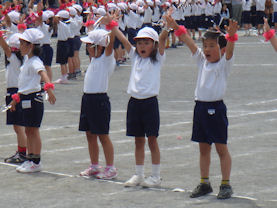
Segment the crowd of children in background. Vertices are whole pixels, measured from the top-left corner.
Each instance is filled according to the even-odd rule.
[[[54,86],[51,82],[53,78],[51,67],[54,53],[51,44],[51,38],[53,34],[57,34],[56,62],[61,66],[61,76],[55,83],[64,84],[81,74],[81,65],[79,55],[82,42],[86,44],[86,52],[91,60],[85,75],[79,130],[86,132],[91,163],[88,169],[81,172],[80,176],[93,176],[104,179],[111,179],[117,177],[117,170],[114,166],[114,155],[113,145],[109,137],[109,129],[111,108],[107,93],[109,79],[114,70],[115,66],[125,62],[127,54],[132,64],[132,69],[127,92],[131,97],[128,104],[127,115],[127,136],[135,136],[135,157],[136,161],[135,174],[123,185],[130,186],[141,185],[147,187],[155,187],[161,185],[160,168],[160,153],[157,138],[159,134],[160,117],[157,97],[159,93],[160,83],[160,71],[165,58],[165,48],[174,48],[185,43],[191,51],[198,64],[199,72],[196,90],[196,105],[194,111],[194,122],[192,140],[199,142],[201,175],[201,182],[192,193],[191,197],[197,197],[213,192],[209,180],[209,169],[211,144],[215,143],[221,161],[222,181],[218,198],[223,199],[230,198],[233,192],[230,183],[231,159],[227,146],[227,132],[228,122],[226,114],[226,107],[223,101],[226,85],[226,80],[231,68],[233,58],[234,43],[237,39],[237,22],[229,19],[230,15],[227,5],[218,0],[193,0],[185,1],[181,0],[163,1],[141,0],[124,2],[89,1],[80,5],[73,1],[60,0],[60,8],[48,7],[41,2],[30,1],[28,6],[16,0],[12,2],[7,1],[0,6],[1,23],[0,44],[4,51],[6,58],[7,99],[6,104],[12,107],[7,113],[7,124],[12,124],[17,135],[18,145],[18,152],[4,161],[21,164],[17,169],[18,172],[36,172],[41,170],[41,142],[39,130],[43,114],[43,103],[42,94],[44,90],[50,103],[54,104],[56,99],[53,93]],[[255,23],[260,35],[265,28],[265,36],[276,49],[275,32],[271,30],[265,15],[265,0],[255,0],[256,6],[256,18]],[[246,36],[250,36],[253,25],[251,11],[253,0],[242,0],[242,22]],[[148,144],[151,151],[152,167],[152,175],[144,180],[144,155],[145,137],[148,137]],[[103,147],[106,161],[106,169],[102,171],[98,162],[99,152],[98,137]],[[208,70],[215,70],[216,76],[220,77],[213,87],[205,87],[205,83],[214,78]],[[222,116],[217,118],[216,124],[202,114],[207,113],[213,116],[216,109]],[[277,3],[273,2],[273,24],[277,25]],[[196,37],[203,42],[203,51],[195,45]],[[85,28],[86,37],[80,39],[82,28]],[[210,129],[209,133],[200,127],[199,123]],[[227,29],[226,37],[219,29]],[[207,31],[202,35],[203,30]]]

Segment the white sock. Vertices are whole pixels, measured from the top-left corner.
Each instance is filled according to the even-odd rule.
[[[65,79],[63,80],[67,79],[67,76],[69,75],[66,74],[64,75],[62,75],[62,79]]]
[[[155,177],[160,178],[160,164],[152,164],[152,176]]]
[[[135,170],[136,168],[136,175],[144,177],[144,165],[136,165]]]

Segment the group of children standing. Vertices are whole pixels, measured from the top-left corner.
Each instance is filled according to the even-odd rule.
[[[175,11],[173,7],[163,16],[165,25],[159,35],[153,28],[146,26],[138,31],[130,42],[118,26],[120,17],[117,11],[111,17],[108,13],[100,20],[105,29],[95,29],[88,32],[86,37],[80,38],[85,44],[91,60],[85,75],[79,126],[79,130],[86,132],[91,165],[79,174],[83,176],[94,176],[100,179],[112,179],[116,177],[118,172],[114,165],[114,149],[109,134],[111,107],[107,93],[109,80],[116,66],[113,49],[115,38],[119,40],[127,52],[130,58],[132,67],[127,92],[131,96],[128,103],[126,124],[127,136],[135,137],[135,174],[123,184],[127,187],[140,185],[144,187],[156,187],[161,185],[160,166],[160,152],[158,142],[160,120],[158,100],[160,85],[160,74],[165,58],[166,41],[169,34],[169,28],[174,31],[174,35],[187,45],[196,61],[198,69],[198,75],[195,93],[195,103],[193,122],[192,141],[199,142],[201,182],[193,191],[190,197],[194,198],[205,195],[213,191],[209,179],[209,171],[211,156],[211,146],[214,142],[220,159],[222,180],[217,198],[222,199],[230,198],[233,192],[230,184],[231,158],[227,145],[227,133],[228,125],[227,110],[223,100],[227,84],[227,78],[230,73],[233,62],[233,54],[235,43],[238,39],[237,31],[238,26],[236,21],[231,20],[226,28],[227,34],[215,29],[208,30],[203,36],[203,49],[198,48],[185,26],[179,25],[173,17]],[[0,44],[5,51],[7,74],[7,105],[11,105],[11,109],[7,113],[7,124],[13,124],[18,137],[18,155],[5,162],[19,162],[23,163],[15,169],[24,173],[41,171],[40,155],[41,151],[41,141],[39,130],[43,114],[43,108],[42,89],[48,93],[48,101],[53,105],[56,99],[53,93],[54,87],[46,72],[46,68],[40,58],[41,42],[45,36],[43,32],[36,28],[26,29],[23,33],[15,33],[5,41],[1,32],[0,37]],[[62,10],[55,16],[58,27],[58,48],[67,48],[64,38],[73,30],[66,30],[64,19],[69,16]],[[146,137],[151,152],[152,170],[151,176],[145,178],[144,171],[145,149]],[[265,19],[266,40],[270,40],[274,47],[277,48],[277,43],[274,32],[270,29]],[[106,161],[106,166],[103,170],[99,164],[99,154],[98,137],[102,145]],[[67,63],[64,57],[59,57],[61,66]],[[45,83],[43,89],[41,85],[41,80]],[[18,158],[22,161],[10,161]],[[41,20],[37,24],[42,27]],[[43,31],[50,32],[45,27]],[[38,16],[43,17],[44,12]],[[73,42],[75,36],[71,35]]]

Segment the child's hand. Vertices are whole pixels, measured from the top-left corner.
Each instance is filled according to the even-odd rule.
[[[171,17],[172,12],[172,8],[171,10],[170,8],[167,14],[163,16],[163,18],[166,22],[167,27],[170,28],[174,29],[178,29],[178,25],[175,20]]]
[[[230,37],[234,36],[236,33],[238,29],[238,25],[237,21],[230,19],[229,22],[229,26],[225,25],[225,28]]]
[[[264,17],[264,24],[263,28],[264,26],[264,31],[267,32],[270,30],[270,26],[269,26],[267,18]]]
[[[16,111],[16,103],[13,99],[9,105],[11,106],[10,111],[12,112]]]
[[[56,98],[54,94],[52,89],[49,89],[47,92],[49,97],[48,98],[49,103],[51,104],[55,104],[56,100]]]

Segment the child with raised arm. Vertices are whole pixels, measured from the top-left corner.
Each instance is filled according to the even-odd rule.
[[[108,16],[106,20],[107,27],[112,29],[117,38],[122,42],[131,59],[132,67],[127,93],[131,96],[128,104],[127,115],[127,136],[131,136],[135,137],[135,151],[136,169],[135,174],[123,185],[127,187],[140,185],[144,187],[155,187],[160,186],[161,182],[160,171],[160,152],[157,139],[159,134],[160,119],[159,114],[158,100],[157,97],[159,93],[160,83],[160,71],[165,59],[165,44],[168,33],[167,31],[163,31],[159,37],[157,33],[153,28],[145,27],[138,32],[134,39],[135,41],[135,47],[129,42],[120,30],[116,27],[117,23],[111,20]],[[152,175],[144,180],[145,139],[145,136],[148,137],[148,144],[151,152],[152,166]]]
[[[18,79],[20,72],[20,68],[23,63],[23,57],[20,53],[19,48],[20,44],[19,37],[18,38],[19,33],[15,33],[9,37],[8,41],[5,40],[1,31],[0,34],[0,46],[2,47],[5,54],[6,78],[7,93],[6,96],[6,105],[9,105],[12,99],[13,94],[17,93],[18,89]],[[13,128],[16,134],[17,138],[18,149],[15,154],[10,157],[4,159],[5,162],[9,163],[13,163],[20,164],[26,161],[26,150],[27,140],[24,127],[23,126],[23,122],[21,106],[17,104],[17,110],[13,112],[8,110],[6,113],[6,125],[13,125]]]
[[[277,39],[275,35],[275,30],[270,28],[269,23],[268,25],[268,21],[265,17],[264,20],[264,31],[265,31],[263,35],[265,37],[265,41],[268,41],[268,39],[275,50],[277,53]]]
[[[41,89],[41,81],[45,81],[44,89],[48,94],[48,100],[50,104],[54,104],[56,100],[55,96],[53,92],[54,86],[50,81],[48,77],[43,64],[39,57],[40,51],[40,42],[44,35],[40,30],[33,28],[25,30],[24,34],[19,34],[21,55],[25,57],[18,80],[18,92],[12,95],[11,111],[16,111],[16,104],[20,104],[22,108],[23,118],[23,127],[24,125],[27,138],[27,148],[28,152],[27,159],[22,165],[16,168],[17,172],[28,173],[41,171],[41,156],[40,156],[42,144],[39,129],[43,117],[44,107]]]
[[[88,146],[91,162],[90,167],[80,173],[81,176],[94,176],[100,179],[114,179],[117,175],[117,170],[114,166],[114,148],[109,136],[109,129],[111,109],[109,98],[107,94],[109,79],[115,68],[115,62],[113,50],[114,40],[114,36],[107,31],[102,29],[97,29],[88,33],[88,37],[81,38],[81,41],[87,44],[87,48],[89,53],[92,58],[85,75],[84,84],[84,94],[82,98],[81,112],[80,116],[79,129],[81,131],[86,131]],[[105,170],[101,172],[101,169],[98,163],[99,161],[99,155],[98,136],[102,145],[106,161],[106,166]]]
[[[201,181],[199,185],[195,188],[190,196],[192,198],[203,196],[213,191],[209,181],[209,172],[211,153],[211,146],[214,142],[220,160],[222,177],[222,181],[220,186],[220,190],[217,196],[218,199],[225,199],[230,198],[233,192],[230,184],[231,160],[227,145],[227,134],[228,122],[226,110],[226,107],[223,101],[227,84],[226,80],[230,72],[233,61],[234,42],[238,39],[237,30],[237,22],[230,19],[226,35],[219,31],[215,30],[208,30],[203,37],[203,50],[197,47],[197,46],[187,33],[185,28],[176,24],[176,23],[170,16],[166,16],[168,26],[174,29],[177,36],[186,43],[197,63],[198,69],[198,77],[195,92],[195,100],[196,104],[194,110],[193,124],[192,141],[199,142],[200,158],[200,165]]]

